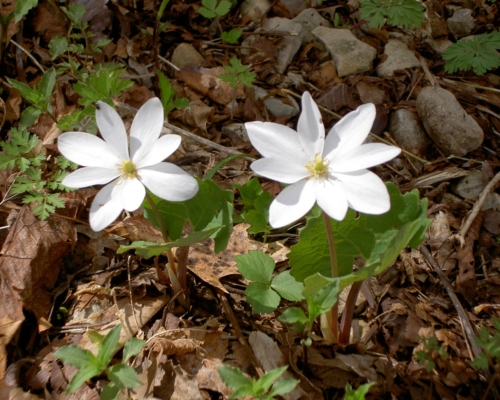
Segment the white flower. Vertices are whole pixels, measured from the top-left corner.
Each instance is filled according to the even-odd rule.
[[[77,188],[106,184],[97,194],[90,210],[90,225],[93,230],[98,231],[103,229],[114,221],[123,210],[133,211],[139,208],[146,195],[145,185],[154,195],[169,201],[184,201],[193,197],[198,192],[198,184],[196,180],[180,168],[170,163],[161,162],[177,149],[182,139],[178,135],[168,134],[160,137],[164,119],[163,107],[159,98],[153,98],[144,104],[136,114],[130,130],[130,149],[124,124],[116,111],[104,102],[97,102],[96,120],[103,140],[91,134],[82,132],[70,132],[62,134],[58,139],[59,150],[68,159],[84,167],[68,175],[62,182],[66,187]]]
[[[297,132],[283,125],[266,122],[253,122],[245,124],[251,143],[265,157],[252,163],[252,170],[264,177],[290,185],[280,193],[272,203],[269,210],[270,224],[275,228],[284,227],[303,217],[317,202],[321,209],[335,220],[343,220],[349,207],[360,212],[371,214],[381,214],[390,210],[390,198],[385,185],[378,176],[366,169],[390,160],[400,153],[400,148],[377,143],[362,144],[369,133],[375,118],[376,112],[374,104],[365,104],[342,118],[330,131],[325,140],[325,130],[319,110],[309,93],[305,92],[302,97],[302,112],[299,118]]]

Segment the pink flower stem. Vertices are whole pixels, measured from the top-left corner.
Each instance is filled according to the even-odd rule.
[[[342,315],[340,327],[339,344],[349,344],[350,333],[356,301],[360,290],[364,281],[359,281],[352,284],[348,295]]]
[[[330,253],[331,269],[331,275],[335,278],[339,276],[338,266],[337,255],[334,237],[332,228],[330,218],[324,211],[323,215]],[[332,308],[329,317],[330,317],[329,324],[332,334],[338,340],[338,301]]]

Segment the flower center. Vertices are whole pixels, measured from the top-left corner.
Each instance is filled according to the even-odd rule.
[[[121,172],[123,178],[127,178],[132,179],[139,177],[138,176],[137,170],[135,165],[132,161],[126,160],[122,160],[122,166],[118,168]]]
[[[326,178],[327,176],[328,164],[329,164],[328,160],[324,159],[323,159],[318,155],[317,154],[314,160],[315,161],[310,161],[306,166],[307,170],[311,173],[311,177],[317,178],[321,177]]]

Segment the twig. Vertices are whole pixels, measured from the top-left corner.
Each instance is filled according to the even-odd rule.
[[[45,69],[39,63],[33,55],[32,55],[20,45],[16,42],[11,39],[10,42],[10,43],[14,45],[27,55],[27,57],[31,59],[34,63],[41,71],[43,73],[45,73]]]
[[[477,215],[480,211],[489,193],[500,180],[500,173],[499,171],[483,190],[480,195],[477,201],[474,205],[472,210],[468,216],[466,221],[462,228],[461,227],[460,233],[455,237],[459,240],[461,247],[466,243],[464,238],[468,231],[472,223],[475,219]]]
[[[142,328],[139,324],[136,315],[135,310],[132,293],[131,276],[130,266],[131,258],[130,254],[127,259],[127,273],[128,277],[129,295],[131,308],[138,332],[141,332]]]

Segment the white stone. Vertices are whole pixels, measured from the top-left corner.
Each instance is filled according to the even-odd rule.
[[[417,67],[421,66],[420,65],[419,61],[413,52],[402,42],[396,39],[389,39],[387,44],[385,46],[384,53],[387,57],[387,59],[377,67],[377,74],[381,77],[388,77],[392,76],[395,70],[399,70]]]

